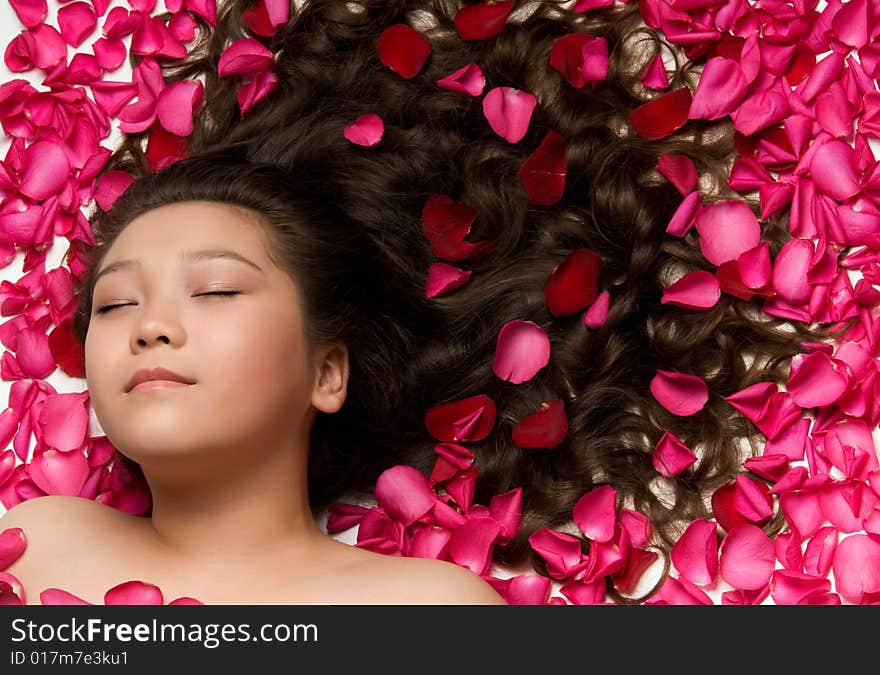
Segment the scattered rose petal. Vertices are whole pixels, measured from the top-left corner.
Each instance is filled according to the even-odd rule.
[[[496,407],[494,401],[486,395],[475,396],[435,406],[427,411],[425,421],[426,428],[433,437],[440,441],[447,442],[466,442],[482,440],[488,435],[494,425],[496,414]]]
[[[576,313],[588,307],[597,298],[601,259],[597,253],[588,249],[575,249],[550,274],[544,287],[545,299],[549,312],[555,316],[564,316]]]
[[[353,123],[344,127],[343,136],[353,143],[363,146],[374,146],[382,139],[384,132],[384,124],[380,116],[374,113],[368,113],[358,117]]]
[[[632,111],[629,116],[629,120],[637,135],[650,139],[659,139],[671,134],[685,124],[688,120],[688,114],[692,100],[691,92],[686,86],[660,96]]]
[[[430,40],[407,24],[401,23],[396,23],[383,30],[378,39],[377,48],[380,61],[403,78],[412,78],[421,71],[432,50]]]
[[[567,144],[564,138],[554,130],[549,130],[538,147],[523,164],[518,173],[518,177],[525,188],[531,203],[545,206],[555,204],[564,194],[567,169]]]
[[[508,17],[514,6],[514,0],[505,0],[498,2],[484,2],[477,4],[464,6],[458,9],[453,19],[453,23],[461,39],[466,41],[473,40],[485,40],[496,36],[502,32]]]
[[[707,260],[714,265],[720,265],[725,262],[736,259],[742,254],[760,243],[761,231],[757,218],[746,203],[736,200],[721,200],[705,205],[695,217],[695,225],[700,237],[700,247]]]
[[[495,87],[484,96],[482,105],[485,117],[494,131],[510,143],[515,143],[521,140],[528,130],[531,117],[538,100],[528,92],[511,87]]]
[[[697,310],[708,309],[714,306],[720,298],[720,285],[717,278],[712,273],[702,270],[697,270],[686,274],[676,281],[663,289],[661,303],[675,305]]]
[[[685,579],[698,586],[705,586],[711,584],[715,579],[718,568],[718,545],[717,528],[715,522],[700,518],[692,521],[682,535],[673,546],[671,550],[671,559],[676,568]]]
[[[573,518],[585,537],[597,542],[608,542],[614,537],[617,522],[616,509],[617,491],[609,485],[603,485],[592,490],[581,496],[573,509]]]
[[[704,407],[708,399],[708,389],[704,380],[697,376],[658,369],[650,384],[650,390],[657,401],[672,414],[682,416],[693,415]]]
[[[604,37],[597,37],[584,33],[570,33],[555,40],[551,46],[550,65],[560,73],[572,87],[579,89],[589,83],[594,90],[607,77],[608,63],[608,51],[607,42]]]
[[[498,335],[492,368],[495,375],[503,380],[517,384],[530,380],[540,370],[549,363],[550,351],[550,341],[543,329],[532,321],[514,320],[504,325]]]
[[[484,75],[478,64],[474,63],[469,63],[437,81],[436,83],[438,87],[476,97],[481,95],[486,83]]]
[[[560,398],[547,402],[543,402],[538,411],[520,420],[512,430],[512,437],[514,442],[521,447],[532,449],[553,449],[566,439],[568,434],[568,422],[564,403]]]
[[[666,430],[654,449],[652,462],[655,469],[664,476],[671,477],[683,471],[697,461],[696,455],[679,439],[668,430]]]
[[[378,478],[375,487],[375,493],[378,504],[391,517],[404,525],[408,526],[429,511],[432,507],[436,498],[427,477],[414,467],[405,465],[398,465],[385,470]]]
[[[431,265],[428,272],[426,282],[426,297],[431,298],[439,296],[450,292],[465,285],[470,279],[472,275],[472,270],[464,270],[442,262],[436,262]]]
[[[768,583],[773,573],[775,562],[775,552],[773,542],[759,527],[749,524],[740,524],[733,527],[727,534],[721,544],[720,555],[720,574],[725,581],[737,589],[750,590],[760,589]]]

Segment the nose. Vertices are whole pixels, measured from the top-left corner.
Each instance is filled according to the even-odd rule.
[[[132,346],[134,352],[157,343],[174,344],[181,344],[184,338],[184,330],[181,324],[173,315],[170,304],[162,303],[162,307],[155,304],[150,308],[144,305],[145,310],[135,324],[132,331]]]

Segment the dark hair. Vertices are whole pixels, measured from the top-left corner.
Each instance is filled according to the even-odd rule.
[[[688,521],[709,515],[707,496],[742,472],[743,442],[755,453],[764,435],[723,398],[760,381],[787,382],[790,357],[805,350],[801,342],[828,340],[831,330],[773,317],[761,311],[762,294],[747,300],[724,293],[713,308],[697,311],[661,302],[663,288],[686,271],[716,271],[701,252],[694,228],[680,238],[664,232],[683,195],[655,169],[661,154],[687,155],[698,169],[704,202],[737,198],[758,212],[757,191],[740,195],[726,184],[735,149],[731,120],[690,120],[675,133],[653,141],[632,133],[628,114],[656,95],[639,84],[640,74],[657,53],[676,57],[669,90],[694,85],[698,65],[641,22],[636,2],[580,13],[553,1],[526,3],[509,17],[502,33],[488,40],[462,41],[452,23],[461,3],[448,0],[310,0],[270,37],[253,34],[242,18],[250,2],[224,4],[213,29],[205,25],[186,60],[165,63],[166,80],[204,77],[206,95],[187,149],[192,155],[232,147],[252,161],[276,163],[290,170],[310,199],[308,213],[321,213],[321,227],[355,224],[357,246],[367,254],[332,261],[334,278],[354,278],[370,285],[351,289],[351,309],[363,323],[350,336],[359,365],[345,423],[316,426],[316,438],[339,444],[332,455],[316,453],[309,489],[322,502],[368,487],[380,470],[400,461],[430,471],[434,442],[424,430],[424,412],[433,405],[486,393],[498,406],[498,422],[486,440],[470,444],[479,472],[474,501],[480,503],[517,486],[523,487],[523,522],[511,543],[494,549],[497,563],[517,565],[530,555],[536,571],[547,572],[541,559],[532,553],[527,538],[541,527],[570,524],[575,501],[594,487],[608,483],[618,490],[618,505],[638,509],[651,519],[663,548],[671,545]],[[452,293],[427,300],[424,287],[427,270],[437,259],[423,233],[421,217],[426,200],[440,193],[470,206],[478,213],[468,240],[494,242],[492,254],[458,263],[474,272],[470,283]],[[578,247],[593,250],[601,257],[600,288],[611,292],[610,312],[600,329],[586,329],[581,314],[555,318],[548,310],[543,291],[549,274]],[[471,62],[481,65],[488,89],[504,85],[531,92],[538,102],[526,135],[516,144],[502,139],[486,123],[479,98],[439,88],[435,81]],[[217,77],[218,58],[231,41],[252,36],[274,53],[278,85],[266,99],[242,116],[235,97],[240,80]],[[492,364],[499,329],[515,318],[533,321],[544,329],[552,344],[550,363],[528,382],[513,385],[494,376]],[[597,87],[573,88],[548,62],[552,43],[568,33],[586,33],[608,41],[608,77]],[[564,195],[550,206],[531,203],[517,172],[552,129],[564,138],[568,150]],[[418,76],[405,79],[380,62],[375,44],[382,30],[397,22],[413,24],[431,42],[431,56]],[[569,437],[553,450],[527,450],[512,442],[512,427],[546,401],[563,399],[569,421]],[[671,414],[656,401],[648,387],[658,368],[695,375],[706,381],[711,396],[703,409],[685,418]],[[668,501],[656,495],[652,450],[667,429],[700,455],[697,464],[668,479]],[[128,136],[106,167],[142,174],[150,170],[142,134]],[[386,128],[381,142],[370,148],[344,138],[343,128],[365,113],[378,113]],[[762,220],[762,236],[774,257],[789,237],[787,212]],[[223,188],[168,182],[164,194],[192,195]],[[781,515],[764,526],[768,533],[782,526]]]

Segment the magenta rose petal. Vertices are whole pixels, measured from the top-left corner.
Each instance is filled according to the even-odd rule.
[[[734,111],[748,89],[749,84],[739,64],[731,59],[723,57],[715,57],[707,60],[700,77],[688,115],[689,119],[699,119],[714,120],[729,114]]]
[[[161,590],[153,584],[137,580],[131,580],[117,585],[107,591],[104,597],[105,605],[163,605],[164,599]]]
[[[681,416],[693,415],[704,407],[708,399],[708,389],[705,381],[697,376],[658,369],[650,384],[650,390],[656,400],[666,409],[673,414]]]
[[[682,535],[671,548],[671,559],[680,575],[692,583],[699,586],[706,586],[712,584],[716,577],[718,569],[718,546],[717,527],[715,522],[700,518],[692,521]]]
[[[682,200],[669,222],[666,228],[666,233],[676,236],[683,237],[694,225],[696,215],[703,209],[702,194],[698,191],[693,191]]]
[[[667,429],[654,449],[652,461],[654,468],[664,476],[670,477],[683,471],[697,461],[697,457],[684,443]]]
[[[622,508],[618,515],[621,526],[626,529],[632,546],[636,548],[642,548],[646,547],[651,539],[652,533],[652,528],[650,520],[643,514],[632,509]]]
[[[374,113],[367,113],[360,116],[351,124],[344,127],[343,134],[346,139],[358,145],[365,146],[373,146],[379,143],[383,136],[384,132],[384,124],[380,116]]]
[[[520,574],[511,578],[506,592],[504,596],[509,605],[546,605],[552,589],[552,582],[548,577],[538,574]]]
[[[597,329],[603,325],[610,309],[610,294],[607,290],[603,290],[585,313],[583,319],[584,323],[588,328]]]
[[[697,310],[708,309],[716,305],[721,296],[720,284],[715,275],[704,270],[697,270],[686,274],[676,281],[663,289],[661,303],[675,305]]]
[[[734,588],[746,590],[758,590],[769,582],[775,566],[775,553],[773,541],[757,526],[749,524],[741,524],[733,527],[727,534],[721,544],[720,553],[720,576]]]
[[[695,217],[695,225],[700,237],[700,248],[707,260],[714,265],[720,265],[725,262],[736,259],[742,254],[760,243],[761,232],[760,225],[755,215],[747,204],[738,200],[721,200],[705,205]]]
[[[10,0],[10,5],[21,22],[26,28],[31,28],[36,26],[45,20],[48,14],[48,6],[46,0]]]
[[[37,141],[28,146],[25,155],[24,174],[19,188],[20,192],[34,200],[42,200],[61,191],[68,179],[71,169],[69,161],[66,154],[61,146],[51,141]]]
[[[193,118],[200,106],[204,92],[202,82],[189,80],[183,80],[169,84],[159,95],[157,103],[157,114],[159,121],[166,130],[179,136],[189,136],[193,129]]]
[[[805,538],[813,535],[826,520],[819,501],[818,490],[792,490],[779,495],[780,508],[784,513],[788,522]]]
[[[4,570],[19,558],[26,548],[27,544],[26,536],[21,528],[15,527],[4,529],[0,534],[0,571]]]
[[[258,73],[250,80],[241,86],[237,93],[237,100],[239,107],[241,116],[243,116],[252,108],[272,92],[276,87],[279,81],[278,75],[271,71],[264,71]]]
[[[542,527],[528,537],[531,547],[546,561],[548,574],[555,579],[563,579],[567,577],[571,569],[581,563],[582,555],[579,540],[571,535]]]
[[[40,597],[41,605],[93,605],[73,594],[58,588],[47,588],[40,593]]]
[[[426,280],[426,297],[431,298],[439,296],[450,292],[467,284],[472,275],[472,270],[464,270],[442,262],[432,263],[429,269]]]
[[[831,581],[826,578],[820,578],[795,570],[784,570],[778,569],[773,572],[770,585],[772,597],[777,605],[796,605],[805,597],[813,593],[826,593],[831,591]]]
[[[413,534],[409,554],[414,557],[434,559],[443,559],[448,550],[448,544],[451,538],[452,532],[446,528],[430,525],[419,529]]]
[[[530,380],[540,370],[549,363],[550,351],[550,341],[543,329],[532,321],[512,320],[503,326],[498,336],[492,370],[500,379],[517,384]]]
[[[34,458],[28,465],[28,473],[36,485],[47,494],[56,495],[78,496],[89,474],[88,461],[80,451],[62,452],[52,449],[48,449]]]
[[[495,87],[484,96],[482,104],[484,115],[493,130],[510,143],[515,143],[521,140],[528,130],[531,117],[538,100],[528,92],[511,87]]]
[[[378,39],[377,50],[381,62],[402,77],[408,79],[413,77],[420,72],[431,53],[432,49],[430,41],[423,35],[405,23],[396,23],[383,30]]]
[[[659,591],[645,602],[646,605],[714,605],[712,599],[700,588],[684,578],[677,578],[668,576]]]
[[[446,76],[436,81],[436,85],[441,88],[465,94],[476,97],[481,95],[485,86],[486,82],[482,69],[475,63],[469,63]]]
[[[617,522],[616,509],[617,493],[615,489],[609,485],[603,485],[592,490],[581,496],[573,508],[573,518],[583,534],[588,538],[597,542],[609,542],[614,536]]]
[[[415,467],[404,465],[396,465],[384,471],[379,477],[375,486],[375,493],[378,505],[392,518],[406,526],[410,525],[433,507],[436,497],[426,476]]]
[[[850,145],[838,140],[830,140],[820,146],[813,152],[809,168],[810,173],[818,189],[829,196],[840,201],[847,200],[859,192],[860,186],[856,168],[856,163],[854,151]]]
[[[329,534],[337,533],[359,524],[369,510],[367,507],[351,504],[338,503],[330,506],[327,511],[326,529]]]
[[[759,523],[768,519],[773,515],[773,500],[766,483],[753,479],[743,474],[739,474],[736,478],[736,485],[734,495],[734,506],[738,514],[750,522]]]
[[[827,526],[819,529],[808,542],[803,557],[803,566],[806,573],[825,578],[831,568],[838,543],[838,530],[832,526]]]
[[[505,544],[516,535],[521,523],[522,511],[522,488],[518,487],[504,493],[492,496],[489,506],[490,515],[498,522],[501,528],[498,538],[498,544]]]
[[[82,447],[86,437],[89,422],[88,399],[88,393],[63,393],[48,396],[39,413],[37,423],[42,432],[42,439],[50,447],[63,452],[76,450]]]
[[[853,534],[840,541],[834,554],[833,569],[836,591],[848,602],[859,603],[863,595],[880,592],[880,542],[877,538],[863,534]]]
[[[809,301],[812,291],[812,287],[808,280],[815,253],[814,245],[811,240],[803,239],[792,239],[785,243],[774,261],[772,279],[773,289],[791,304],[802,304]]]
[[[604,37],[597,37],[584,33],[570,33],[555,40],[552,44],[549,63],[553,68],[559,72],[572,87],[579,89],[590,83],[592,89],[596,89],[597,85],[606,79],[608,67],[608,51],[607,42]]]
[[[448,543],[448,552],[452,561],[479,575],[487,573],[491,563],[491,558],[494,542],[500,531],[500,525],[491,517],[472,518],[453,531]]]
[[[662,90],[669,87],[669,80],[665,65],[662,59],[662,55],[658,53],[652,60],[645,69],[642,75],[640,82],[644,87],[657,90]]]
[[[849,384],[849,379],[845,369],[840,364],[823,352],[817,351],[806,355],[797,353],[791,360],[791,372],[786,388],[794,402],[803,408],[809,408],[829,405],[837,401],[846,390]]]
[[[88,2],[77,1],[65,5],[59,8],[57,14],[57,20],[62,37],[67,44],[75,48],[79,47],[87,36],[91,34],[97,25],[97,18],[93,8]]]
[[[218,74],[222,77],[234,75],[252,75],[258,72],[269,70],[273,62],[273,54],[255,38],[244,38],[231,43],[222,53],[218,63]]]
[[[743,252],[736,260],[740,278],[747,287],[753,289],[762,289],[770,283],[772,278],[769,243],[762,242],[756,246]]]

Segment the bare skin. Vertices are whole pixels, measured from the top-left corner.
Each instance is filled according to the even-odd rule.
[[[168,600],[187,594],[208,603],[311,602],[432,602],[423,587],[439,583],[444,597],[464,602],[504,602],[485,580],[449,562],[386,557],[333,540],[320,530],[309,507],[307,477],[309,433],[317,413],[337,413],[346,399],[349,370],[347,345],[339,343],[311,345],[306,338],[307,319],[295,280],[268,256],[263,223],[255,213],[223,204],[198,201],[165,205],[132,219],[101,261],[101,272],[126,260],[137,261],[102,274],[95,287],[91,320],[85,346],[86,379],[94,413],[111,443],[141,466],[153,496],[152,518],[137,518],[77,497],[47,497],[15,518],[24,519],[30,548],[17,565],[26,587],[58,587],[97,603],[114,584],[137,578],[160,586]],[[127,386],[136,369],[163,366],[193,381],[191,385],[128,391]],[[222,247],[252,264],[226,256],[193,254]],[[69,510],[56,508],[58,499],[79,500]],[[8,525],[15,508],[0,521],[0,530]],[[208,295],[215,291],[238,291],[233,295]]]

